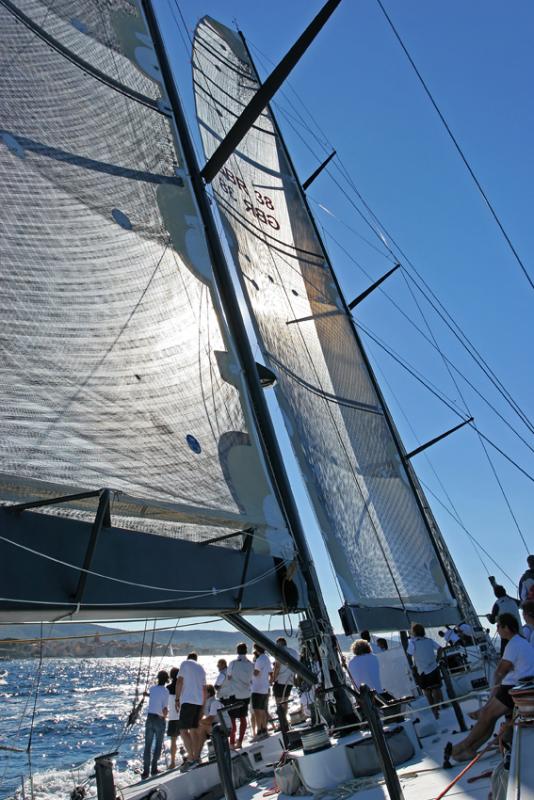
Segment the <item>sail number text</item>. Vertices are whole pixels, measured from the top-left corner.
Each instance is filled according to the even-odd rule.
[[[267,195],[263,194],[257,190],[254,190],[254,202],[244,181],[225,166],[221,171],[221,176],[219,179],[219,185],[222,191],[232,200],[237,201],[235,187],[243,194],[242,198],[244,205],[245,211],[255,217],[260,223],[268,225],[274,229],[279,231],[280,227],[278,220],[268,211],[274,211],[274,205],[272,199]]]

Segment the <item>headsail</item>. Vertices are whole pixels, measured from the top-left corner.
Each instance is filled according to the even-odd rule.
[[[0,387],[0,499],[14,502],[109,487],[114,493],[113,516],[146,517],[148,531],[198,541],[249,528],[260,531],[253,548],[266,554],[292,558],[292,544],[258,440],[239,358],[220,309],[207,242],[151,40],[140,9],[128,1],[67,3],[63,0],[0,0],[0,41],[3,65],[0,81],[3,109],[0,136],[0,174],[4,190],[0,214],[3,230],[1,270],[3,327]],[[221,539],[220,546],[235,547],[235,539]]]
[[[265,361],[278,377],[276,388],[279,404],[346,602],[355,612],[359,627],[404,627],[410,619],[453,622],[458,613],[425,517],[395,441],[387,415],[336,282],[301,195],[295,175],[269,110],[265,109],[213,182],[214,190],[234,258],[240,269],[242,283]],[[194,46],[194,78],[198,117],[206,155],[208,159],[260,85],[240,36],[208,17],[197,28]]]

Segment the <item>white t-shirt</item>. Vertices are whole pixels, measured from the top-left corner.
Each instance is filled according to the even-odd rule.
[[[164,709],[168,709],[170,696],[166,686],[155,685],[150,688],[149,693],[149,701],[147,709],[147,714],[156,714],[162,718],[164,715]]]
[[[433,640],[425,636],[426,637],[416,637],[410,639],[407,650],[408,655],[412,656],[416,667],[419,674],[429,674],[437,668],[437,662],[434,654],[438,651],[440,646]]]
[[[216,694],[218,698],[228,698],[231,694],[230,682],[227,679],[227,668],[225,668],[218,673],[214,686],[216,690]]]
[[[508,596],[504,596],[496,599],[495,606],[497,607],[497,611],[498,615],[506,613],[512,614],[518,621],[521,627],[521,622],[518,603],[512,598]]]
[[[204,697],[203,688],[206,684],[206,674],[203,667],[197,662],[192,659],[187,659],[180,664],[179,671],[179,678],[183,678],[183,682],[179,700],[181,704],[187,703],[197,705],[202,705],[204,701]]]
[[[534,646],[534,626],[529,625],[525,624],[522,628],[522,633],[524,637],[530,644]]]
[[[250,698],[251,690],[251,684],[254,668],[253,662],[249,660],[246,655],[240,655],[228,665],[227,678],[229,696],[234,696],[238,699],[245,699]]]
[[[223,708],[223,704],[215,697],[208,697],[204,705],[203,712],[205,716],[215,717],[219,709]]]
[[[260,674],[252,676],[251,691],[254,693],[265,694],[269,694],[269,675],[272,670],[272,666],[271,661],[267,654],[263,653],[254,661],[254,672],[258,671]]]
[[[506,646],[502,658],[513,663],[513,670],[507,673],[504,677],[502,683],[504,685],[515,685],[523,678],[534,676],[534,648],[521,636],[516,634],[508,642]]]
[[[293,685],[295,675],[292,669],[280,663],[280,666],[277,678],[276,679],[276,683],[283,685]],[[299,660],[299,656],[297,652],[294,648],[288,647],[282,648],[290,655],[295,659]]]
[[[447,629],[446,629],[444,633],[444,638],[446,642],[451,644],[453,645],[460,641],[460,637],[453,630]]]
[[[375,654],[371,653],[365,653],[360,655],[356,655],[352,657],[348,664],[350,674],[357,688],[362,684],[366,684],[369,688],[379,692],[383,692],[380,676],[380,665],[379,660]]]

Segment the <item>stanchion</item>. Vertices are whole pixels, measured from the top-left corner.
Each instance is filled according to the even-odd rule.
[[[95,760],[95,772],[97,792],[97,796],[98,800],[116,800],[116,792],[114,784],[113,771],[113,766],[112,757],[116,756],[119,752],[115,752],[99,756]]]
[[[375,745],[380,764],[383,772],[389,796],[391,800],[404,800],[402,789],[400,783],[386,740],[377,708],[374,702],[374,698],[373,694],[367,685],[361,684],[359,688],[359,698],[360,708],[369,726]]]
[[[233,783],[231,757],[226,726],[220,722],[214,722],[212,727],[211,736],[216,757],[220,780],[226,800],[237,800],[235,789]]]

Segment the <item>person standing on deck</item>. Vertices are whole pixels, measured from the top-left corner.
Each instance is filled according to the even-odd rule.
[[[460,761],[470,760],[475,756],[477,748],[484,744],[491,735],[496,721],[502,715],[511,716],[514,704],[509,694],[510,689],[522,679],[534,675],[534,650],[519,632],[520,628],[515,615],[504,613],[497,618],[497,629],[501,639],[506,642],[504,653],[494,673],[494,683],[491,699],[479,710],[468,715],[477,721],[467,736],[452,748],[452,755],[455,760]]]
[[[180,732],[188,757],[185,764],[188,768],[198,765],[201,746],[199,725],[206,697],[206,675],[202,666],[198,664],[196,652],[190,652],[187,658],[180,666],[175,693],[176,701],[176,708],[179,712],[179,720]]]
[[[442,702],[443,698],[441,689],[442,681],[436,655],[441,649],[438,643],[427,637],[423,625],[414,622],[411,631],[412,635],[407,648],[407,654],[412,657],[417,673],[417,683],[424,693],[430,705]],[[434,716],[439,719],[439,708],[432,708]]]
[[[255,660],[251,689],[252,722],[255,733],[255,739],[264,738],[267,734],[269,687],[270,674],[272,671],[272,665],[269,657],[262,646],[255,642],[254,647]]]
[[[503,586],[499,585],[494,585],[494,592],[496,599],[491,611],[487,616],[488,621],[493,625],[501,614],[510,614],[516,617],[519,628],[521,625],[521,621],[519,611],[519,604],[517,600],[507,595]],[[500,654],[502,657],[507,641],[501,637]]]
[[[519,581],[518,592],[520,602],[523,603],[528,600],[534,600],[534,555],[529,555],[527,558],[528,569],[524,572]]]
[[[225,704],[233,706],[237,704],[237,708],[230,708],[229,713],[231,722],[230,745],[231,749],[237,749],[242,747],[247,725],[248,708],[251,694],[251,683],[255,665],[247,658],[247,643],[239,643],[236,648],[237,658],[228,665],[226,680],[224,686],[228,685],[228,700]],[[240,723],[238,737],[236,743],[236,731],[237,719]]]
[[[290,695],[293,687],[295,675],[291,669],[275,659],[271,680],[275,700],[277,705],[277,709],[283,724],[288,728],[287,709]],[[299,656],[296,650],[287,646],[287,640],[283,637],[276,638],[276,644],[290,654],[294,658],[298,660]]]
[[[169,679],[167,671],[160,671],[157,676],[157,684],[152,686],[149,691],[149,699],[145,729],[145,742],[144,746],[142,779],[148,778],[149,774],[154,775],[158,773],[157,767],[162,748],[165,730],[165,719],[168,713],[169,693],[165,685]]]
[[[177,666],[170,669],[170,682],[167,688],[169,695],[169,707],[167,719],[167,735],[170,739],[170,769],[174,769],[176,765],[177,739],[180,733],[179,720],[179,713],[176,708],[175,695],[176,684],[179,672]]]
[[[217,697],[220,697],[220,691],[222,687],[226,680],[227,672],[228,667],[227,662],[224,658],[220,658],[217,663],[218,674],[214,683],[214,687]]]

